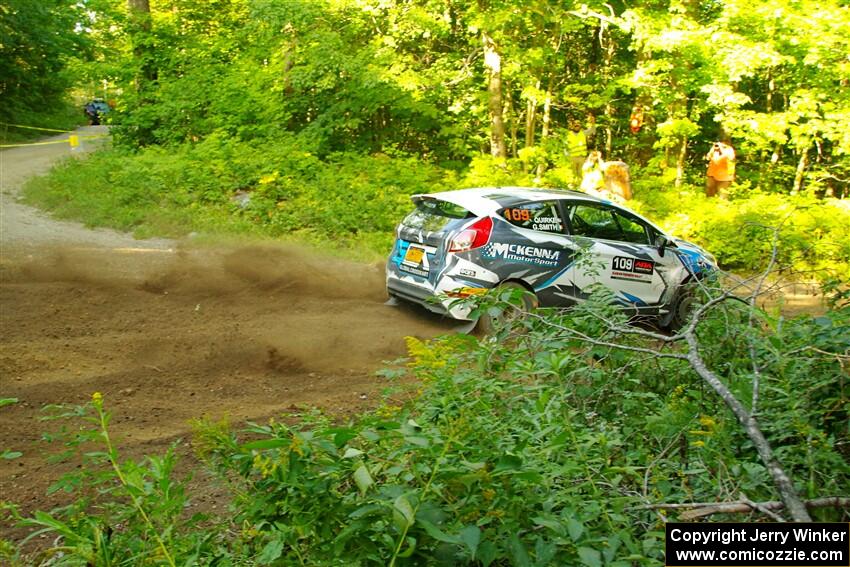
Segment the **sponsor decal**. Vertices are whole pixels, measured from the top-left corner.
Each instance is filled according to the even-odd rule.
[[[428,278],[429,271],[414,267],[408,266],[404,264],[400,264],[399,267],[400,270],[415,275]]]
[[[461,276],[470,277],[476,277],[477,273],[475,270],[465,269],[461,268],[463,269],[459,269],[459,273]]]
[[[612,268],[611,275],[612,279],[616,279],[632,281],[637,281],[647,283],[651,282],[655,264],[651,261],[629,257],[614,257],[612,261]]]
[[[492,242],[483,248],[483,256],[490,258],[500,258],[515,262],[529,263],[544,266],[557,266],[561,256],[561,251],[524,245]]]

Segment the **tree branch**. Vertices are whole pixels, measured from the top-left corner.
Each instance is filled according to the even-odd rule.
[[[758,503],[745,499],[731,502],[712,502],[657,504],[652,504],[637,506],[632,509],[639,510],[675,510],[680,509],[691,510],[680,515],[680,520],[691,520],[719,513],[749,513],[755,511],[772,511],[785,509],[785,503],[781,501],[770,501]],[[834,496],[803,501],[802,503],[807,509],[828,508],[850,508],[850,498]]]
[[[706,365],[699,353],[699,346],[695,333],[689,330],[686,334],[686,340],[689,346],[687,357],[692,367],[697,373],[721,398],[736,418],[755,447],[760,458],[771,476],[783,502],[794,521],[810,523],[811,519],[792,482],[775,456],[770,445],[759,427],[755,418],[734,395],[728,388]]]

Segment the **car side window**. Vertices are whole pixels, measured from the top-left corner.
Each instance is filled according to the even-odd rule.
[[[650,244],[649,232],[644,224],[635,219],[623,214],[618,211],[614,211],[615,220],[617,221],[622,231],[624,241],[637,244]]]
[[[627,242],[639,244],[649,244],[649,234],[644,224],[609,207],[592,205],[576,204],[569,209],[569,215],[571,234],[591,238]]]
[[[528,203],[506,208],[501,211],[501,216],[514,226],[543,232],[564,233],[564,224],[556,201],[541,201]]]

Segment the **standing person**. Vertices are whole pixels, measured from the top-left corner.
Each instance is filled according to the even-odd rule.
[[[577,185],[582,178],[582,167],[585,161],[587,154],[587,137],[578,120],[572,120],[566,138],[567,145],[566,152],[570,159],[574,181]]]
[[[735,176],[735,152],[731,145],[721,142],[715,142],[706,157],[708,161],[708,165],[706,181],[706,196],[711,197],[718,196],[722,199],[727,199],[726,190],[734,180]]]

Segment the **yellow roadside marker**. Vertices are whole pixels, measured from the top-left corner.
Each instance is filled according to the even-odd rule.
[[[64,144],[68,143],[72,149],[79,147],[79,139],[94,139],[106,137],[108,135],[96,135],[84,136],[72,135],[66,139],[50,141],[15,144],[6,144],[4,145],[0,144],[0,148],[6,148],[44,145],[57,144]]]

